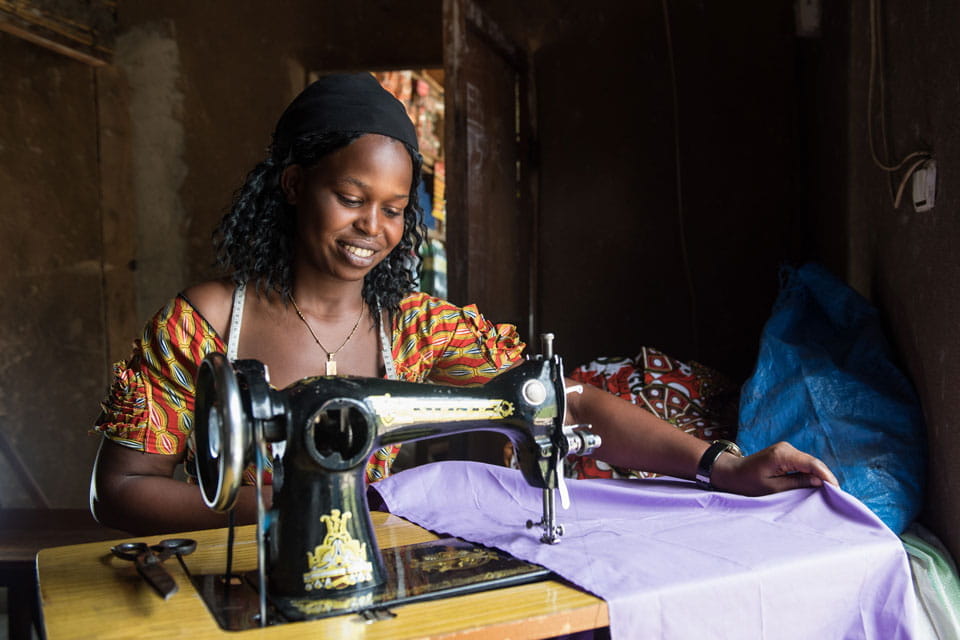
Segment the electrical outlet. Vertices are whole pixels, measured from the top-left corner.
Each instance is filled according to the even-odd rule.
[[[936,162],[933,158],[923,163],[913,174],[912,194],[913,198],[913,205],[916,212],[922,212],[930,210],[934,207],[936,192],[936,177],[937,171]]]

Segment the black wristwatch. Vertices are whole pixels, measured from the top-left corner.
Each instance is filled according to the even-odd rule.
[[[742,457],[744,454],[740,447],[734,442],[720,439],[713,442],[704,453],[699,462],[695,477],[697,485],[702,488],[708,490],[714,489],[711,480],[712,472],[714,464],[721,454],[727,451],[738,457]]]

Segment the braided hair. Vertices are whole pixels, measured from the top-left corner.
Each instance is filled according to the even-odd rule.
[[[302,135],[293,139],[288,149],[278,148],[276,142],[271,147],[269,156],[250,171],[241,187],[235,194],[231,208],[222,219],[213,234],[217,265],[230,272],[234,283],[254,283],[258,293],[277,292],[286,305],[292,297],[292,261],[297,209],[286,201],[279,181],[286,166],[297,165],[307,168],[314,166],[325,156],[347,146],[365,134],[357,131],[347,132],[336,131]],[[417,193],[421,180],[422,156],[408,142],[401,142],[410,154],[413,164],[413,178],[408,202],[403,212],[404,230],[401,240],[388,256],[365,276],[362,293],[365,302],[373,309],[384,309],[391,313],[398,311],[400,300],[416,287],[415,276],[420,273],[422,262],[419,250],[427,233]]]

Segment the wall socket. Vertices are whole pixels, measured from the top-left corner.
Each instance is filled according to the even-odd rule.
[[[936,162],[933,158],[923,163],[913,174],[912,194],[913,198],[913,205],[916,212],[922,212],[930,210],[934,207],[936,192],[936,177],[937,171]]]

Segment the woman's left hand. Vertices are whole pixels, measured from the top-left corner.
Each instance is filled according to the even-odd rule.
[[[718,458],[713,467],[711,482],[718,490],[754,496],[778,492],[797,488],[822,486],[824,482],[840,487],[837,479],[824,462],[811,455],[800,451],[787,442],[779,442],[747,457],[739,457],[726,453]]]

